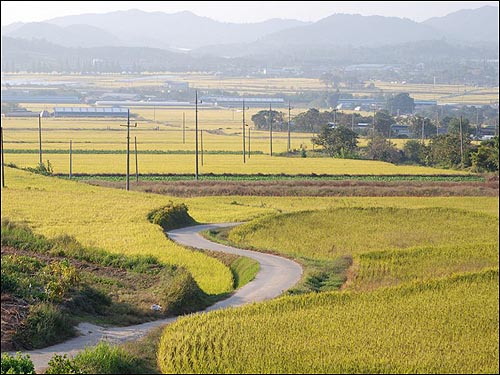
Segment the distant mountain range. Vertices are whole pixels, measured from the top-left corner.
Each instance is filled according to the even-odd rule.
[[[50,42],[56,43],[68,47],[130,46],[148,47],[168,49],[190,49],[212,44],[251,42],[265,35],[286,29],[307,24],[296,20],[273,19],[258,23],[240,24],[219,22],[205,17],[201,17],[187,11],[171,14],[159,12],[145,12],[136,9],[125,11],[119,11],[103,14],[86,14],[54,18],[42,23],[33,23],[10,25],[2,29],[2,34],[10,37],[28,39],[43,38]],[[81,32],[78,36],[73,33],[75,24],[79,26]],[[98,37],[97,30],[102,33],[103,39]],[[59,38],[57,34],[65,34]],[[84,30],[83,25],[89,27]]]
[[[199,48],[198,52],[210,50],[224,56],[235,55],[234,47],[239,50],[256,51],[260,46],[270,48],[274,47],[285,48],[299,45],[318,46],[375,46],[396,44],[426,40],[444,40],[455,43],[498,42],[499,24],[498,7],[486,6],[473,10],[462,10],[443,17],[436,17],[420,23],[407,19],[392,17],[335,14],[312,23],[295,20],[272,19],[258,23],[239,24],[219,22],[206,17],[201,17],[187,11],[171,14],[160,12],[146,12],[138,10],[119,11],[102,14],[85,14],[55,18],[44,22],[30,23],[16,23],[2,27],[2,36],[25,39],[44,39],[49,42],[67,47],[101,47],[108,46],[149,47],[185,51]],[[211,45],[218,45],[213,51]]]

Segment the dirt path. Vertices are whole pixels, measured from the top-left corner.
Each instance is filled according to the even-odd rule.
[[[273,255],[240,249],[215,243],[205,239],[199,233],[200,231],[237,225],[239,223],[215,224],[201,225],[179,229],[167,233],[168,237],[179,244],[196,248],[230,253],[248,257],[258,261],[260,265],[259,271],[254,280],[238,290],[230,297],[207,308],[204,312],[230,307],[235,307],[249,303],[267,300],[278,296],[298,282],[302,273],[302,268],[296,263],[290,260]],[[152,329],[156,327],[174,322],[177,318],[173,317],[165,319],[126,327],[105,328],[88,323],[80,323],[77,327],[81,335],[60,344],[42,349],[23,352],[30,355],[35,366],[35,370],[38,374],[45,370],[50,359],[54,354],[67,354],[73,356],[88,346],[94,346],[102,339],[114,344],[136,339],[142,337]]]

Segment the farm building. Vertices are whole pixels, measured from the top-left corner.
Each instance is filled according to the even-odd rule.
[[[267,107],[271,104],[273,106],[279,107],[284,105],[285,103],[283,98],[269,98],[261,97],[263,98],[249,97],[203,97],[202,101],[207,103],[211,103],[216,106],[231,107],[240,107],[243,105],[243,101],[245,101],[245,105],[249,106],[258,107]]]
[[[54,117],[127,117],[128,109],[126,108],[102,107],[54,107]]]
[[[2,102],[11,103],[54,103],[77,104],[81,102],[79,98],[75,96],[46,95],[42,96],[38,95],[18,95],[6,94],[2,93],[2,97],[1,98]]]
[[[188,91],[189,89],[189,83],[187,82],[171,81],[167,81],[166,80],[165,85],[169,90],[176,91],[181,91],[179,92]]]
[[[402,137],[410,137],[411,135],[410,128],[408,125],[394,124],[391,127],[391,129],[392,135]]]

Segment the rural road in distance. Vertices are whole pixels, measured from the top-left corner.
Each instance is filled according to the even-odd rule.
[[[191,226],[167,232],[168,237],[181,245],[195,248],[229,253],[247,257],[255,260],[260,264],[259,272],[253,280],[233,293],[229,298],[218,302],[204,310],[204,312],[231,307],[235,307],[250,303],[271,299],[280,295],[298,282],[302,274],[302,267],[295,262],[278,256],[247,250],[240,249],[212,242],[202,237],[199,232],[212,229],[234,226],[241,223],[222,223]],[[35,366],[35,372],[40,373],[48,367],[48,361],[56,354],[73,356],[88,346],[94,346],[102,339],[114,344],[141,338],[153,328],[176,321],[177,317],[173,317],[126,327],[117,327],[107,328],[88,323],[81,323],[76,327],[80,332],[80,336],[56,345],[41,349],[22,352],[29,355]]]

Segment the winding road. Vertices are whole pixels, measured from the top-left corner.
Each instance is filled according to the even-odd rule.
[[[199,232],[212,229],[234,226],[241,223],[223,223],[219,224],[196,225],[167,232],[167,236],[172,240],[182,245],[200,249],[224,252],[252,258],[260,264],[259,272],[253,280],[233,293],[229,298],[218,302],[204,310],[204,312],[231,307],[235,307],[250,303],[267,300],[278,296],[298,282],[302,274],[302,268],[296,262],[274,255],[236,248],[212,242],[202,237]],[[77,327],[81,335],[62,343],[42,349],[23,352],[29,354],[35,366],[35,371],[39,373],[46,369],[50,358],[56,354],[66,354],[73,356],[86,347],[96,345],[99,341],[104,340],[114,344],[137,339],[143,336],[152,329],[175,321],[178,317],[173,317],[132,326],[107,328],[87,323],[80,323]]]

